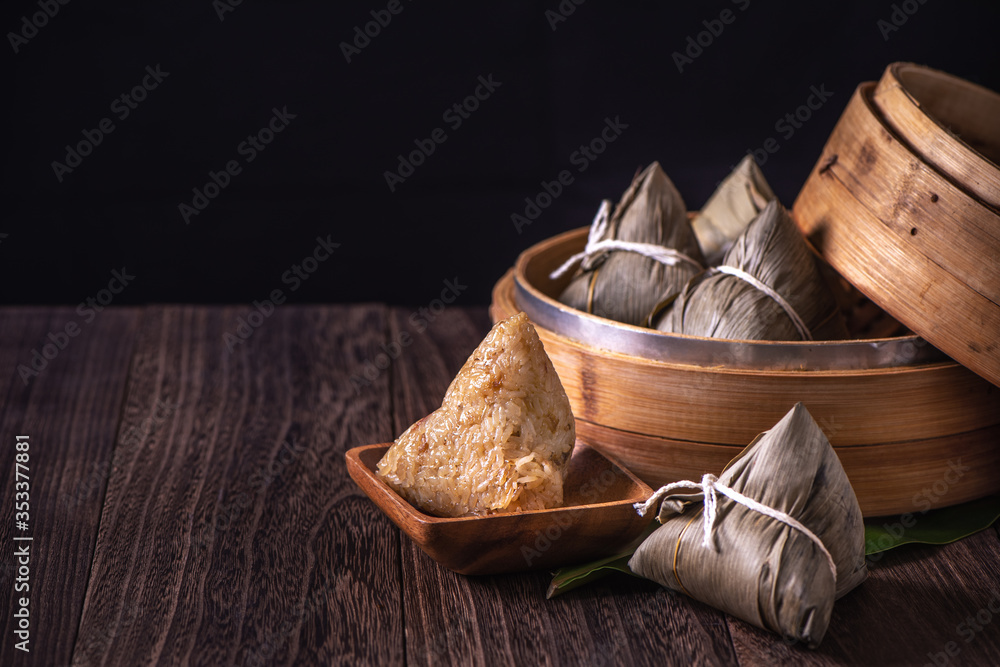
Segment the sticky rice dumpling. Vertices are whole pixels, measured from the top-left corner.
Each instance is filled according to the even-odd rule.
[[[765,629],[816,647],[827,630],[834,602],[867,578],[863,522],[858,502],[836,453],[801,402],[739,455],[714,483],[708,474],[701,484],[679,483],[679,487],[708,486],[694,496],[691,489],[663,487],[645,506],[652,510],[661,501],[659,517],[661,524],[639,547],[628,564],[632,571]],[[775,517],[731,498],[732,493],[760,504]],[[714,523],[703,519],[714,499]],[[801,526],[796,527],[775,516],[787,517]]]
[[[738,165],[721,183],[691,223],[708,264],[714,264],[719,262],[734,241],[765,206],[776,197],[752,156],[747,154]]]
[[[431,514],[450,517],[559,507],[563,501],[563,479],[575,440],[575,424],[567,396],[533,326],[522,312],[496,324],[462,367],[447,390],[441,407],[408,428],[393,444],[378,464],[377,473],[399,494],[416,507]]]
[[[840,339],[848,337],[846,327],[833,293],[817,268],[816,260],[795,224],[777,200],[772,200],[750,224],[727,252],[721,265],[710,269],[688,283],[675,299],[667,297],[660,304],[667,304],[651,317],[653,327],[665,332],[730,339],[782,341]]]
[[[593,223],[587,249],[567,263],[569,267],[582,259],[579,271],[559,297],[560,301],[574,308],[607,318],[634,325],[644,325],[652,308],[665,293],[673,294],[680,290],[689,278],[700,271],[704,262],[681,196],[658,163],[654,162],[637,175],[611,214],[609,201],[604,203]]]

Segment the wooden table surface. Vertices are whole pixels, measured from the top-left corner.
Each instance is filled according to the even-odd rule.
[[[344,453],[355,445],[388,441],[438,405],[451,378],[490,327],[485,309],[448,308],[423,331],[409,309],[357,304],[353,306],[282,306],[256,326],[237,331],[244,307],[158,307],[106,309],[87,323],[71,308],[5,308],[0,319],[0,371],[7,380],[0,399],[2,470],[0,606],[5,612],[0,665],[576,664],[599,665],[1000,664],[1000,538],[995,527],[946,547],[903,547],[872,563],[869,581],[837,603],[827,635],[817,651],[802,648],[649,582],[619,576],[547,601],[548,573],[469,578],[441,569],[395,528],[356,487],[345,472]],[[14,530],[15,436],[29,436],[30,522],[28,531]],[[15,648],[21,571],[12,554],[30,534],[29,654]],[[27,384],[20,373],[53,337],[65,344]],[[70,321],[81,326],[76,337],[59,337]],[[404,331],[411,335],[411,344],[393,348]]]

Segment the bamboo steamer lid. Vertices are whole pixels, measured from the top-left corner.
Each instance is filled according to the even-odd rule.
[[[1000,122],[1000,94],[946,73],[911,63],[893,63],[888,66],[874,91],[873,102],[887,124],[922,160],[987,205],[1000,209]]]
[[[926,148],[940,165],[929,164],[887,123],[873,101],[876,85],[868,82],[857,88],[794,204],[793,214],[802,231],[835,269],[882,308],[938,348],[995,385],[1000,386],[1000,213],[973,192],[990,193],[991,178],[974,178],[968,174],[997,169],[982,155],[962,161],[961,154],[971,149],[953,142],[949,158],[931,142]],[[951,159],[958,160],[967,168],[949,167]],[[992,181],[1000,180],[999,174],[991,173]]]

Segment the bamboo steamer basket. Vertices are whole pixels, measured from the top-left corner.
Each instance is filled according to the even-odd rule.
[[[972,180],[969,174],[988,165],[988,160],[969,158],[963,170],[948,164],[969,149],[952,140],[952,152],[936,151],[932,138],[927,140],[935,159],[953,171],[945,174],[921,158],[886,122],[874,103],[875,83],[865,83],[857,88],[793,206],[794,218],[814,246],[840,274],[890,314],[938,348],[994,384],[1000,386],[1000,213],[970,191],[990,192],[990,179]],[[1000,125],[1000,114],[992,120]]]
[[[920,159],[985,204],[1000,209],[1000,126],[1000,94],[946,73],[911,63],[894,63],[888,66],[874,91],[872,101],[887,125]]]
[[[705,472],[717,473],[759,433],[772,427],[798,400],[803,402],[828,436],[844,466],[865,516],[919,512],[1000,492],[1000,390],[914,336],[854,341],[788,342],[729,341],[665,333],[619,323],[568,308],[555,300],[571,276],[553,282],[548,274],[586,244],[586,227],[548,239],[525,251],[494,288],[491,315],[495,322],[524,310],[532,320],[569,397],[575,415],[579,439],[620,462],[653,488],[672,481],[700,478]]]

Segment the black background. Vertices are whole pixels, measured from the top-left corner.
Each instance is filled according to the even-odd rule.
[[[774,137],[780,147],[762,167],[778,195],[789,207],[857,83],[877,79],[890,61],[915,60],[1000,90],[1000,2],[908,1],[908,20],[885,38],[877,22],[891,19],[894,2],[790,2],[586,2],[552,29],[546,11],[558,11],[559,1],[488,3],[402,2],[403,10],[348,63],[340,47],[387,2],[273,2],[246,0],[221,17],[211,1],[96,3],[75,0],[66,5],[15,54],[6,37],[3,57],[10,65],[4,103],[7,137],[3,159],[0,282],[6,303],[78,303],[106,286],[114,268],[137,276],[114,303],[183,302],[248,303],[280,288],[294,302],[380,301],[420,306],[439,296],[445,278],[467,285],[459,304],[486,304],[493,285],[522,249],[557,232],[588,224],[602,196],[617,199],[638,167],[658,159],[692,208],[698,208],[739,157]],[[233,158],[244,168],[206,209],[186,223],[177,209]],[[530,225],[518,233],[510,218],[565,168],[576,180]],[[449,138],[391,193],[383,174],[440,126]],[[108,116],[116,127],[59,183],[51,165]],[[236,147],[284,107],[297,117],[248,165]],[[629,126],[582,174],[570,162],[571,153],[598,136],[608,116]],[[313,250],[319,234],[341,247],[293,292],[281,275]],[[671,58],[726,8],[736,17],[681,73]],[[146,65],[170,73],[124,121],[111,112],[111,102],[143,81]],[[441,117],[448,108],[473,93],[481,74],[502,84],[457,130]],[[776,131],[775,123],[807,101],[812,86],[825,87],[832,98],[790,137]],[[37,2],[5,2],[2,30],[21,31],[22,17],[39,11]]]

